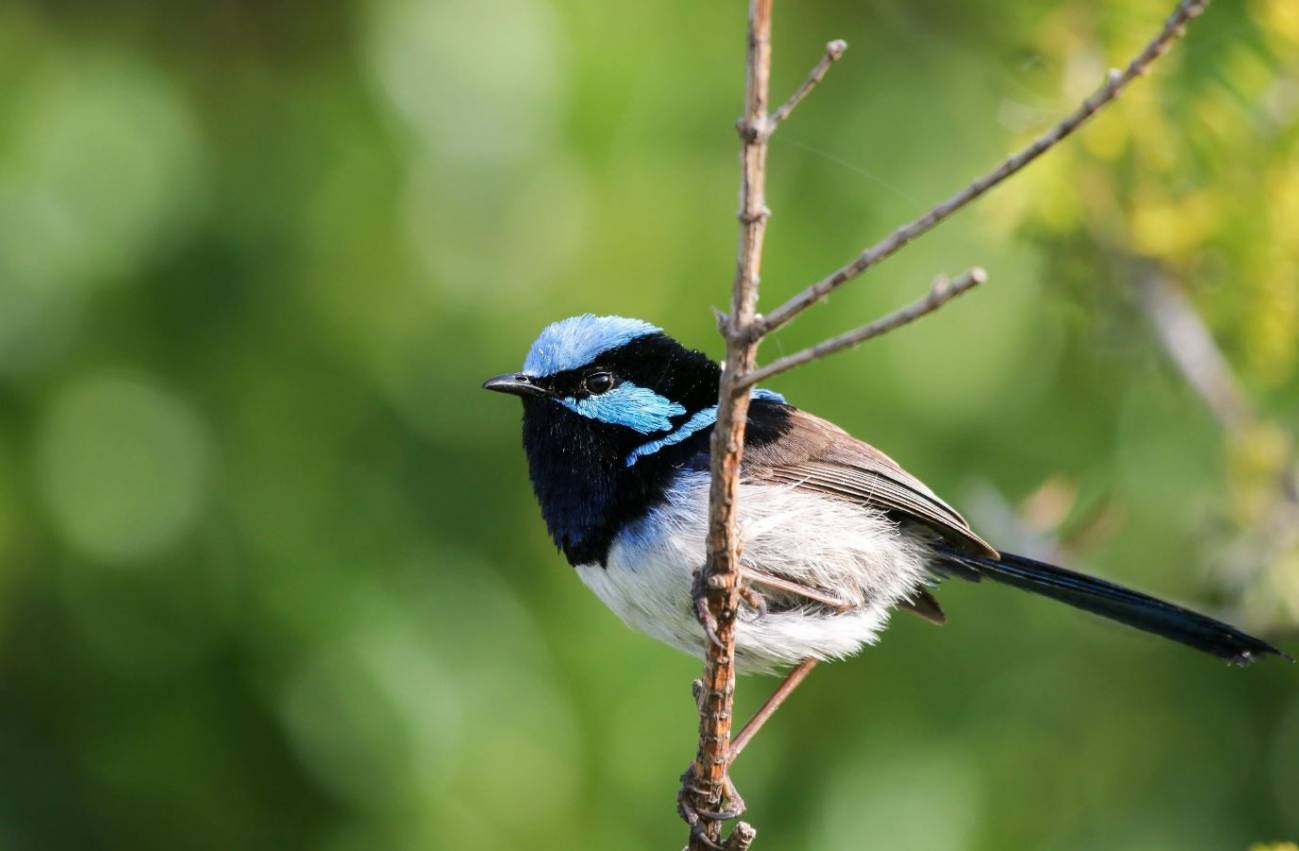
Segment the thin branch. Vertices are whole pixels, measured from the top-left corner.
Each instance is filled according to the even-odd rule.
[[[734,624],[739,605],[739,544],[737,530],[737,497],[750,394],[737,392],[735,381],[755,366],[757,342],[750,330],[756,316],[759,276],[768,211],[765,205],[766,132],[771,60],[771,27],[773,0],[749,0],[745,106],[739,128],[741,141],[740,227],[730,315],[726,325],[726,367],[720,380],[718,412],[711,440],[709,527],[701,582],[707,608],[705,629],[717,639],[705,642],[705,664],[699,703],[700,722],[697,754],[689,774],[686,803],[693,808],[699,823],[692,825],[688,847],[692,851],[718,846],[721,823],[698,814],[719,809],[727,786],[735,672]],[[753,839],[750,829],[734,841],[745,849]]]
[[[1248,430],[1259,424],[1259,417],[1233,369],[1188,295],[1157,266],[1147,270],[1139,283],[1143,306],[1164,348],[1186,381],[1206,405],[1228,435],[1237,441],[1246,436]],[[1281,498],[1293,508],[1299,507],[1299,470],[1295,469],[1294,449],[1288,444],[1277,486]]]
[[[824,55],[797,90],[770,116],[764,131],[769,135],[785,120],[801,102],[824,78],[832,65],[842,57],[848,46],[846,41],[838,39],[827,43]]]
[[[941,276],[934,281],[929,292],[925,297],[888,314],[868,324],[772,362],[741,377],[737,383],[742,388],[749,387],[791,369],[852,347],[905,325],[935,311],[954,298],[986,281],[986,273],[982,268],[975,267],[952,282],[945,276]]]
[[[731,761],[738,757],[750,741],[785,700],[801,683],[817,663],[817,659],[810,657],[801,662],[790,672],[778,687],[737,735],[731,745],[729,757]]]
[[[1139,282],[1142,304],[1168,354],[1186,381],[1200,397],[1225,430],[1236,438],[1255,421],[1255,417],[1231,368],[1208,328],[1186,294],[1157,269],[1150,269]]]
[[[853,260],[793,297],[757,322],[751,332],[757,339],[781,327],[844,284],[891,255],[1017,172],[1075,131],[1102,107],[1114,100],[1127,84],[1144,73],[1185,31],[1186,24],[1202,13],[1210,0],[1182,0],[1158,34],[1122,71],[1111,69],[1103,86],[1059,123],[1041,135],[1025,148],[1006,159],[998,168],[974,181],[912,222],[899,228],[879,243],[866,249]]]

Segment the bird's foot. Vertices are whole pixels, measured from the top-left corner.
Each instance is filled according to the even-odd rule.
[[[707,597],[707,587],[704,578],[704,571],[702,567],[695,572],[691,590],[691,596],[694,612],[708,639],[712,644],[720,648],[722,643],[718,633],[718,622],[710,610]]]
[[[731,820],[737,818],[745,812],[747,806],[729,777],[724,777],[722,787],[716,795],[717,799],[712,810],[696,807],[693,802],[697,795],[713,797],[714,790],[701,787],[695,782],[695,767],[693,762],[681,777],[682,784],[677,797],[678,813],[688,825],[692,835],[708,847],[721,850],[721,845],[709,838],[705,831],[706,823]]]
[[[741,584],[738,588],[738,592],[741,598],[749,607],[760,615],[765,615],[767,612],[767,604],[765,596],[756,590],[750,585]]]

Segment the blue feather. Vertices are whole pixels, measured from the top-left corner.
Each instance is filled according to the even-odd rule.
[[[713,425],[716,420],[717,406],[713,405],[698,411],[674,431],[666,436],[648,442],[637,447],[627,456],[626,464],[629,468],[641,458],[652,454],[667,446],[675,445],[687,439],[694,434]],[[785,404],[785,398],[777,392],[760,388],[756,388],[751,391],[751,397],[756,400],[770,401]]]
[[[778,392],[763,388],[754,388],[751,392],[751,399],[774,402],[782,404],[786,404],[786,400],[784,396]]]
[[[623,382],[608,392],[581,399],[568,397],[558,400],[565,407],[583,416],[609,424],[624,426],[645,434],[672,430],[671,417],[684,415],[687,408],[648,389],[629,382]]]
[[[583,314],[552,323],[543,330],[531,347],[525,359],[524,370],[529,375],[541,377],[579,368],[590,364],[601,354],[626,344],[640,337],[661,332],[660,328],[641,320],[617,316],[596,316],[592,314]]]
[[[715,423],[718,406],[714,405],[697,412],[678,428],[667,436],[648,442],[637,447],[627,456],[626,463],[628,467],[632,466],[642,457],[650,455],[667,446],[674,445],[683,441],[703,429],[710,427]]]

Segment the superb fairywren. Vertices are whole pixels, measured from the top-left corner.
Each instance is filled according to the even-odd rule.
[[[907,609],[939,624],[946,618],[929,590],[943,578],[988,579],[1044,595],[1242,665],[1279,650],[1224,623],[1112,583],[997,550],[974,533],[962,516],[886,455],[769,391],[755,390],[750,407],[739,497],[742,583],[750,592],[736,622],[736,663],[740,670],[768,671],[809,659],[842,658],[875,641],[895,608]],[[523,441],[535,494],[551,536],[584,583],[627,624],[688,653],[702,655],[705,637],[692,600],[693,575],[704,564],[708,511],[710,433],[715,420],[720,367],[701,352],[687,349],[651,324],[635,319],[587,314],[546,326],[527,354],[522,371],[493,377],[483,387],[523,398]]]

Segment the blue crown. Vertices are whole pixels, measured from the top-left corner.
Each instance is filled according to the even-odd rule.
[[[548,325],[540,334],[529,350],[524,363],[524,371],[530,375],[541,377],[579,368],[590,363],[601,353],[617,348],[637,338],[661,332],[660,328],[641,320],[617,316],[596,316],[590,313],[568,318]]]

